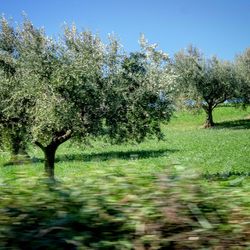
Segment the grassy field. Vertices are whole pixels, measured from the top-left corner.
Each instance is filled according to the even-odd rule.
[[[10,213],[0,216],[5,226],[15,219],[16,227],[11,226],[2,237],[3,249],[15,239],[22,238],[27,240],[21,244],[27,248],[22,248],[16,243],[17,249],[30,249],[27,244],[33,241],[30,231],[38,233],[46,226],[54,228],[67,227],[74,228],[72,222],[72,213],[77,214],[75,220],[105,226],[99,231],[108,230],[117,235],[117,239],[101,234],[97,240],[90,232],[97,230],[90,227],[86,238],[78,235],[80,230],[70,231],[71,235],[61,233],[59,239],[71,238],[67,242],[76,248],[60,245],[54,245],[54,249],[216,249],[212,247],[220,249],[250,249],[250,226],[250,108],[244,110],[228,107],[220,107],[215,110],[214,114],[215,128],[209,129],[203,129],[204,113],[194,114],[186,112],[177,112],[168,125],[162,125],[165,136],[165,141],[148,140],[138,145],[110,145],[102,141],[94,141],[92,145],[86,146],[69,143],[62,146],[58,150],[55,174],[60,183],[60,188],[56,187],[52,196],[46,188],[37,184],[37,179],[33,177],[43,177],[43,156],[40,151],[35,148],[31,147],[29,151],[33,164],[0,167],[0,184],[4,191],[0,195],[0,211],[4,206],[24,207],[14,216]],[[30,219],[30,229],[21,234],[23,222],[21,215],[34,216],[32,207],[45,222],[39,226]],[[89,215],[88,219],[83,219],[82,215],[74,210],[75,200],[88,204],[80,209]],[[51,238],[46,242],[43,238],[33,244],[49,249],[47,244],[60,244]],[[2,152],[0,156],[0,164],[4,165],[8,161],[9,153]],[[60,212],[52,224],[43,218],[53,217]],[[41,208],[49,203],[54,205],[46,209],[46,213]],[[116,223],[122,224],[122,230],[119,226],[116,231],[110,228],[117,227]],[[67,190],[68,196],[62,195],[61,189]],[[58,223],[58,219],[63,214],[64,222]],[[0,224],[0,242],[2,232]],[[99,224],[95,221],[98,217]]]
[[[148,140],[141,144],[137,145],[110,145],[102,141],[92,142],[90,146],[85,146],[68,143],[60,147],[57,153],[56,173],[57,179],[86,178],[90,175],[101,176],[104,174],[113,174],[124,175],[132,173],[147,176],[169,168],[173,168],[188,171],[195,171],[196,173],[212,175],[250,174],[250,109],[244,110],[227,107],[216,108],[214,115],[214,119],[217,124],[215,128],[211,129],[203,129],[202,126],[204,118],[204,114],[193,114],[186,112],[179,112],[175,114],[171,121],[167,126],[163,126],[165,137],[165,141]],[[32,176],[35,175],[41,176],[43,173],[42,153],[37,149],[31,147],[30,154],[33,160],[33,164],[19,166],[11,166],[0,169],[0,174],[1,178],[13,177],[20,171],[24,171]],[[2,165],[8,161],[9,153],[2,152],[0,156],[0,164]]]

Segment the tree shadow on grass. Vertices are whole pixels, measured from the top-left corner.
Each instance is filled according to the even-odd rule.
[[[56,161],[82,161],[86,162],[93,161],[105,161],[115,159],[133,160],[151,158],[155,158],[159,157],[166,156],[170,153],[173,153],[179,150],[171,149],[160,149],[158,150],[140,150],[120,151],[110,151],[98,153],[89,153],[69,154],[59,155],[56,157]]]
[[[83,162],[100,161],[106,161],[114,159],[135,160],[140,159],[155,158],[160,157],[167,156],[171,153],[173,153],[178,151],[180,150],[172,149],[160,149],[158,150],[140,150],[118,151],[107,151],[99,153],[86,153],[64,154],[60,154],[56,155],[55,163],[56,162],[63,162],[79,161]],[[38,163],[44,162],[44,158],[39,158],[33,157],[27,162],[13,162],[11,161],[4,164],[4,166],[10,166],[23,164]]]
[[[242,119],[238,120],[228,121],[217,123],[216,122],[215,129],[250,129],[250,119]]]
[[[13,157],[7,162],[3,164],[4,167],[16,165],[21,165],[28,164],[32,163],[32,159],[30,158],[28,157],[30,156],[24,155],[18,155],[14,157]]]
[[[227,171],[229,172],[213,173],[205,173],[202,175],[202,179],[203,178],[207,180],[213,180],[217,181],[222,180],[226,180],[233,177],[246,177],[250,176],[250,172],[244,171],[245,172],[237,171]]]

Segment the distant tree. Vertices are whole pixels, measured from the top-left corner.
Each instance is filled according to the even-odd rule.
[[[56,151],[61,144],[72,138],[82,140],[103,135],[115,142],[121,142],[125,140],[132,140],[141,141],[149,134],[156,134],[160,137],[160,122],[165,119],[169,119],[172,112],[172,106],[168,91],[171,78],[167,77],[166,67],[168,59],[165,54],[156,50],[145,43],[142,54],[138,53],[125,56],[120,53],[118,42],[112,38],[109,45],[105,46],[98,37],[89,32],[78,32],[75,26],[65,28],[63,40],[56,42],[46,36],[43,30],[35,28],[30,21],[25,20],[23,27],[18,31],[22,45],[20,61],[20,87],[14,95],[14,100],[31,100],[23,104],[29,117],[29,133],[32,140],[44,153],[45,159],[45,171],[49,177],[54,178],[54,164]],[[15,110],[17,104],[10,99],[9,105]]]
[[[242,100],[244,104],[249,104],[250,102],[250,48],[247,48],[242,54],[237,56],[236,59],[236,65],[239,78],[239,83],[240,81],[239,88],[238,97]]]
[[[16,30],[12,27],[10,23],[3,17],[1,17],[0,22],[0,94],[0,120],[1,142],[2,146],[6,146],[10,149],[12,156],[12,160],[17,159],[17,155],[26,153],[26,139],[27,134],[26,127],[26,119],[25,112],[23,108],[21,103],[17,103],[19,107],[15,106],[15,110],[13,110],[10,114],[9,109],[9,102],[15,95],[15,89],[20,87],[18,63],[20,56],[19,46],[19,42]]]
[[[215,57],[207,59],[202,55],[198,49],[191,46],[187,51],[182,51],[176,54],[174,59],[173,66],[175,72],[177,76],[176,80],[179,87],[179,92],[183,94],[187,100],[191,101],[195,106],[204,109],[207,115],[204,127],[207,128],[214,126],[213,115],[213,111],[218,105],[231,98],[235,97],[237,86],[237,79],[235,67],[232,63],[226,61],[222,61]]]

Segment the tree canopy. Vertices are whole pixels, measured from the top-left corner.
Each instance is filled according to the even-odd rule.
[[[19,60],[20,62],[20,43],[18,33],[11,24],[3,16],[0,21],[0,90],[0,116],[1,146],[8,146],[12,153],[13,157],[19,153],[25,152],[25,146],[26,127],[27,123],[26,118],[24,107],[17,99],[13,98],[15,94],[15,90],[20,87]],[[11,107],[10,103],[13,103],[16,102],[16,105],[12,105],[12,111],[10,111]]]
[[[203,108],[207,115],[205,127],[210,127],[214,125],[212,111],[221,103],[236,96],[237,82],[237,75],[234,64],[229,62],[220,60],[216,57],[206,59],[198,49],[192,46],[186,51],[181,51],[175,55],[173,66],[177,76],[176,80],[180,90],[180,93],[184,95],[186,100],[189,99],[192,103],[192,105]]]
[[[18,57],[15,61],[17,74],[16,81],[1,80],[1,88],[6,88],[6,94],[11,89],[11,96],[7,96],[5,100],[1,100],[1,105],[5,105],[3,115],[11,120],[16,116],[15,122],[19,128],[24,128],[28,139],[43,150],[45,157],[45,171],[50,177],[54,178],[54,164],[56,150],[61,144],[70,139],[86,140],[91,137],[104,136],[112,141],[117,143],[130,140],[141,142],[147,135],[155,135],[161,139],[160,122],[169,120],[173,109],[171,94],[173,81],[169,69],[169,57],[154,46],[148,44],[144,37],[141,37],[141,51],[128,54],[121,50],[120,44],[114,37],[110,37],[108,44],[104,44],[98,36],[88,31],[79,32],[75,26],[66,26],[62,37],[57,40],[47,37],[44,30],[37,28],[26,18],[22,25],[15,30],[17,39]],[[10,88],[9,84],[15,85]],[[1,122],[3,127],[6,125]]]
[[[244,52],[236,57],[236,61],[237,71],[239,74],[239,88],[238,95],[240,97],[244,104],[249,104],[250,102],[250,48],[247,48]]]
[[[178,94],[184,96],[186,101],[191,101],[191,105],[203,108],[207,115],[205,127],[210,127],[214,125],[212,113],[217,106],[227,100],[234,98],[242,98],[245,103],[249,103],[249,69],[250,53],[247,49],[243,54],[237,57],[235,63],[220,60],[216,57],[207,58],[196,48],[191,46],[188,50],[183,50],[176,54],[172,62],[166,53],[157,49],[157,44],[149,44],[143,35],[140,38],[140,50],[129,53],[124,51],[119,41],[111,35],[105,44],[100,37],[90,31],[79,31],[75,25],[65,26],[63,35],[56,39],[48,37],[44,29],[36,28],[29,19],[25,18],[21,25],[13,26],[3,16],[0,25],[0,115],[1,145],[7,139],[13,154],[17,154],[21,151],[25,151],[26,143],[31,142],[38,146],[44,153],[45,159],[45,171],[50,177],[54,178],[54,165],[56,150],[61,144],[70,139],[86,141],[90,138],[104,137],[113,143],[121,143],[127,141],[142,142],[146,136],[156,136],[159,140],[163,137],[160,127],[162,122],[168,122],[174,109],[174,100]]]

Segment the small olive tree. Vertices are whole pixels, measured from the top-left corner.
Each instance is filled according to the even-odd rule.
[[[214,126],[213,115],[213,110],[220,104],[227,100],[235,97],[237,86],[237,76],[235,66],[231,63],[226,61],[222,61],[215,57],[207,59],[201,54],[197,48],[191,47],[186,51],[182,51],[176,54],[173,63],[173,68],[177,75],[176,80],[180,93],[193,102],[194,106],[204,109],[207,115],[204,127],[208,128]]]
[[[172,102],[169,97],[171,77],[168,77],[168,59],[165,54],[155,49],[144,41],[141,52],[129,55],[120,52],[119,45],[115,39],[111,39],[108,45],[103,44],[99,37],[87,31],[83,32],[78,32],[75,26],[65,28],[64,36],[61,40],[56,42],[46,36],[43,30],[35,28],[30,21],[26,20],[19,32],[22,48],[20,63],[21,88],[17,90],[13,98],[17,100],[29,100],[24,104],[26,112],[29,118],[29,132],[31,140],[44,152],[45,160],[45,170],[48,176],[54,179],[54,164],[56,151],[60,145],[71,138],[82,139],[103,135],[115,142],[121,142],[125,140],[132,140],[141,141],[149,134],[157,134],[160,138],[160,122],[171,117],[172,109]],[[9,107],[15,107],[17,103],[10,100]]]
[[[240,98],[242,100],[243,104],[249,104],[250,102],[250,48],[247,48],[243,53],[237,56],[235,61],[236,63],[237,70],[239,79],[239,85],[238,98]]]

